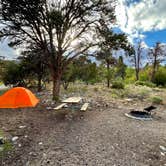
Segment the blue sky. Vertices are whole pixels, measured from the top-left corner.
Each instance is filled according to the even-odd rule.
[[[120,31],[126,33],[130,42],[134,44],[137,39],[139,39],[143,41],[145,46],[148,47],[152,47],[154,46],[156,42],[166,43],[166,0],[117,0],[116,14],[117,18],[117,22],[116,31]],[[0,56],[4,56],[8,58],[9,59],[13,59],[15,56],[19,55],[19,51],[8,47],[7,45],[7,41],[6,41],[2,44],[0,44]]]
[[[145,43],[150,47],[153,47],[154,46],[156,42],[166,43],[166,29],[162,30],[154,31],[145,32],[143,33],[146,37],[144,39]]]
[[[156,42],[166,43],[166,0],[118,0],[118,4],[116,8],[117,22],[117,28],[124,32],[128,35],[129,40],[134,44],[136,39],[141,39],[147,46],[148,47],[152,47],[154,46]]]

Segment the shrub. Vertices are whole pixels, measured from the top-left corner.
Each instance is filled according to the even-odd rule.
[[[127,68],[126,70],[125,83],[128,84],[136,82],[135,81],[135,70],[132,68]]]
[[[150,68],[143,68],[145,69],[140,71],[139,80],[141,81],[148,82],[150,79]]]
[[[151,98],[153,104],[162,104],[163,103],[163,99],[161,97],[155,96],[153,98],[152,96],[152,100]]]
[[[124,89],[124,85],[125,86],[123,82],[120,80],[116,80],[112,82],[112,88],[117,89]]]
[[[139,85],[151,87],[155,87],[157,86],[153,83],[148,81],[137,81],[136,80],[135,85]]]
[[[166,84],[166,69],[162,67],[160,67],[156,74],[154,79],[154,83],[158,86],[165,86]]]

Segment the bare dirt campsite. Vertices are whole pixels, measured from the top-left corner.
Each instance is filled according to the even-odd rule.
[[[118,165],[121,166],[162,166],[166,165],[166,152],[164,148],[166,148],[166,103],[158,104],[153,119],[149,121],[137,120],[127,117],[124,115],[133,109],[140,110],[152,104],[151,95],[159,95],[166,98],[166,90],[157,88],[153,89],[145,86],[129,86],[124,90],[118,90],[108,89],[100,85],[87,85],[82,84],[69,87],[67,91],[62,90],[61,96],[63,99],[74,96],[81,96],[83,100],[89,103],[89,107],[86,111],[74,110],[70,110],[70,108],[63,108],[59,110],[54,110],[55,107],[62,103],[53,103],[51,99],[51,95],[49,90],[36,94],[40,100],[40,102],[36,108],[22,109],[0,109],[0,127],[3,133],[3,135],[10,143],[12,147],[6,152],[2,154],[0,164],[6,166],[50,166],[86,166],[108,166]]]

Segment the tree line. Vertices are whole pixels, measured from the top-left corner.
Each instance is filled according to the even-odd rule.
[[[110,83],[114,68],[114,66],[117,71],[115,75],[117,78],[119,74],[122,79],[125,79],[125,75],[126,67],[123,62],[123,57],[117,58],[113,58],[114,51],[123,50],[126,56],[131,56],[135,65],[136,76],[136,80],[139,80],[140,66],[142,54],[142,50],[141,45],[136,49],[129,43],[125,34],[119,33],[114,33],[112,27],[116,24],[115,11],[116,2],[113,0],[61,0],[53,1],[55,0],[19,0],[15,1],[7,0],[1,0],[0,11],[1,18],[0,21],[1,25],[3,25],[0,31],[0,39],[2,40],[9,39],[9,46],[15,48],[22,47],[23,52],[20,54],[22,55],[14,65],[9,63],[6,71],[11,72],[16,72],[10,79],[3,77],[4,81],[8,84],[9,80],[15,81],[17,75],[21,80],[15,85],[26,85],[33,80],[34,77],[37,78],[38,90],[40,91],[42,87],[42,83],[51,80],[53,84],[52,94],[54,100],[58,100],[60,91],[60,87],[61,83],[66,89],[69,82],[75,80],[75,76],[89,84],[89,80],[94,83],[94,80],[101,80],[94,74],[103,71],[102,67],[106,68],[107,87],[110,87]],[[151,76],[151,81],[154,81],[159,65],[160,59],[163,55],[159,44],[157,43],[155,48],[149,52],[153,60],[153,66]],[[99,60],[101,64],[97,65],[83,56],[92,56]],[[80,72],[73,73],[77,70]],[[19,71],[23,71],[20,74]]]

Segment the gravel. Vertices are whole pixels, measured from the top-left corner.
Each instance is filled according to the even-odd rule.
[[[94,98],[91,102],[91,109],[85,112],[64,110],[58,111],[49,111],[46,109],[47,105],[40,105],[33,109],[11,110],[0,110],[0,126],[4,128],[4,133],[7,138],[20,137],[17,140],[17,145],[14,144],[13,150],[1,159],[0,165],[5,166],[74,166],[164,166],[166,163],[166,158],[165,153],[162,149],[166,146],[166,111],[163,105],[157,111],[156,118],[151,121],[140,121],[127,118],[124,114],[126,113],[137,104],[137,109],[144,107],[148,103],[138,102],[126,105],[125,103],[112,101],[105,102],[102,98]],[[20,130],[18,126],[27,126]]]

